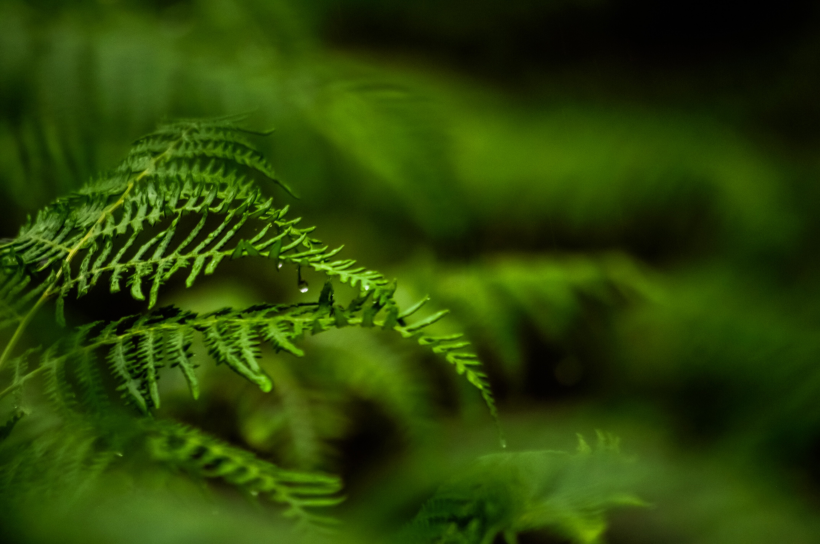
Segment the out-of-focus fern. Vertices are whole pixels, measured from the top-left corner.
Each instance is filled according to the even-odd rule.
[[[243,490],[253,496],[261,495],[286,506],[284,515],[296,519],[299,523],[317,526],[333,526],[333,518],[312,513],[309,508],[334,506],[343,500],[337,495],[341,488],[341,481],[334,476],[285,470],[269,462],[260,459],[243,449],[231,446],[186,426],[165,422],[148,426],[148,448],[152,458],[188,471],[199,477],[218,478]]]
[[[642,501],[628,492],[628,484],[622,476],[626,459],[619,454],[617,438],[599,432],[597,449],[593,450],[580,435],[578,451],[575,455],[554,451],[543,451],[493,454],[481,458],[463,472],[444,484],[424,506],[405,532],[404,541],[417,543],[488,544],[501,534],[509,544],[517,543],[517,535],[521,532],[544,529],[578,544],[598,544],[606,527],[605,515],[612,507],[643,505]]]
[[[579,108],[576,104],[547,101],[543,106],[527,107],[477,94],[452,93],[447,103],[452,122],[455,168],[465,187],[464,198],[495,239],[517,235],[522,246],[550,247],[552,240],[574,246],[580,241],[588,247],[622,247],[633,242],[638,250],[652,249],[654,255],[674,249],[677,256],[697,239],[739,253],[778,249],[782,251],[800,226],[782,182],[784,174],[775,160],[730,127],[707,119],[642,108],[609,108],[591,103]]]
[[[100,475],[114,464],[123,455],[112,447],[99,447],[100,437],[93,426],[75,420],[56,426],[50,426],[41,436],[29,441],[9,441],[0,451],[0,504],[7,508],[16,503],[39,501],[58,497],[69,503],[95,484]]]
[[[268,393],[274,384],[262,365],[262,343],[268,343],[273,350],[301,357],[305,353],[296,344],[306,333],[317,334],[332,328],[357,327],[393,330],[444,356],[480,392],[495,417],[495,403],[479,362],[458,335],[428,336],[423,331],[448,313],[444,310],[414,321],[409,320],[427,301],[427,297],[403,312],[394,300],[395,283],[348,260],[333,260],[341,248],[331,250],[309,235],[314,228],[297,228],[299,219],[285,219],[287,207],[276,208],[257,185],[257,180],[275,180],[272,168],[231,119],[208,121],[185,121],[167,125],[136,141],[129,156],[117,169],[43,209],[16,237],[0,246],[0,295],[3,327],[16,327],[0,359],[0,371],[10,367],[14,374],[0,393],[0,400],[13,395],[13,409],[1,431],[8,436],[22,413],[22,390],[35,376],[45,376],[44,393],[61,420],[92,426],[87,435],[104,437],[116,431],[99,424],[105,414],[124,409],[108,389],[109,375],[132,414],[153,458],[186,468],[201,476],[218,477],[253,494],[263,494],[287,507],[286,513],[306,523],[326,521],[305,509],[338,503],[339,480],[322,474],[287,471],[190,428],[152,423],[151,412],[160,406],[159,369],[178,366],[196,399],[200,390],[190,346],[199,334],[210,356]],[[269,262],[273,271],[286,264],[312,269],[328,278],[317,302],[285,305],[262,303],[243,309],[226,309],[202,314],[166,307],[144,314],[81,326],[35,356],[32,351],[12,357],[38,310],[54,300],[59,324],[65,324],[64,307],[67,296],[82,297],[105,280],[113,294],[126,284],[132,297],[154,308],[164,284],[185,269],[190,288],[202,273],[211,275],[222,261],[246,257]],[[333,279],[357,288],[358,294],[346,306],[335,302]],[[78,464],[93,463],[94,456],[111,454],[92,440],[92,447],[77,450]],[[12,480],[24,483],[30,473],[11,470]],[[50,443],[43,443],[44,452],[54,451]],[[28,464],[31,456],[24,451],[21,458]],[[100,371],[104,360],[109,372]]]
[[[344,62],[316,48],[316,38],[305,31],[296,12],[301,8],[286,1],[244,0],[227,4],[221,0],[204,0],[187,4],[184,9],[156,9],[139,2],[113,5],[101,11],[89,5],[73,4],[46,11],[13,0],[0,7],[0,48],[4,53],[0,77],[0,159],[0,195],[20,204],[20,215],[78,186],[102,167],[120,157],[132,134],[144,132],[163,116],[198,116],[260,108],[257,117],[290,133],[291,140],[276,143],[277,165],[291,179],[300,181],[300,194],[310,197],[312,206],[331,211],[338,209],[338,196],[327,187],[356,186],[356,201],[372,214],[396,219],[398,215],[436,236],[451,236],[464,230],[466,217],[457,209],[458,193],[453,191],[439,113],[423,97],[399,80],[385,81],[382,71]]]
[[[696,395],[700,402],[686,413],[693,425],[711,439],[719,440],[729,428],[731,439],[778,459],[788,459],[798,451],[811,448],[815,437],[811,430],[820,425],[820,414],[816,400],[820,394],[820,371],[816,362],[820,356],[820,346],[815,317],[816,297],[803,289],[772,295],[760,281],[752,281],[729,269],[712,267],[677,278],[666,278],[662,284],[665,295],[658,303],[635,308],[618,323],[616,350],[622,353],[617,371],[629,388],[657,398],[672,406]],[[648,339],[637,348],[635,338]]]
[[[655,299],[659,292],[650,274],[639,264],[624,254],[609,253],[598,255],[565,255],[548,257],[527,257],[516,255],[500,255],[490,260],[458,267],[452,266],[437,268],[420,281],[419,289],[430,292],[452,309],[462,329],[478,341],[478,346],[499,363],[499,369],[510,383],[520,387],[526,373],[525,331],[533,331],[544,345],[559,346],[570,352],[572,339],[582,322],[594,313],[613,313],[615,309],[634,302]]]
[[[422,445],[434,431],[435,404],[431,402],[432,391],[423,366],[418,364],[418,356],[424,352],[386,332],[373,334],[367,329],[347,330],[311,337],[304,348],[309,351],[310,365],[292,357],[274,356],[266,359],[265,370],[276,385],[271,395],[257,395],[246,398],[239,408],[239,427],[245,440],[264,451],[274,451],[290,464],[304,468],[334,464],[340,460],[339,451],[332,445],[354,434],[364,423],[360,417],[361,407],[366,406],[368,417],[384,418],[395,426],[396,435],[407,445]]]

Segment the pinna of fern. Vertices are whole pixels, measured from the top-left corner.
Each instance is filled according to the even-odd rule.
[[[0,391],[0,400],[14,393],[16,406],[26,384],[44,374],[46,395],[65,418],[90,417],[105,412],[113,401],[99,370],[104,365],[115,381],[120,397],[146,419],[161,404],[158,384],[160,367],[178,367],[196,399],[200,391],[195,369],[198,364],[189,349],[196,334],[200,335],[211,357],[267,392],[275,385],[260,364],[262,344],[299,357],[304,352],[295,345],[304,334],[351,326],[393,330],[441,354],[480,391],[495,418],[494,401],[480,363],[458,336],[424,336],[424,330],[447,314],[444,310],[411,323],[408,319],[426,303],[426,298],[402,313],[393,296],[396,283],[349,260],[333,260],[341,248],[332,250],[310,235],[314,229],[298,227],[299,219],[286,219],[288,205],[278,209],[257,183],[261,180],[275,180],[272,167],[253,147],[232,119],[211,121],[185,121],[164,126],[135,143],[128,157],[117,169],[45,208],[22,228],[17,238],[0,245],[0,326],[15,329],[0,359],[0,372],[9,365],[14,373],[10,384]],[[252,257],[315,270],[329,278],[317,302],[286,305],[260,304],[244,309],[226,309],[201,315],[169,307],[154,310],[162,287],[177,274],[185,271],[189,288],[203,274],[213,274],[222,261]],[[126,287],[134,299],[147,302],[149,313],[81,326],[35,356],[31,351],[15,357],[14,351],[36,312],[54,299],[58,323],[64,324],[63,309],[67,296],[81,297],[106,281],[112,294]],[[198,438],[187,464],[199,468],[200,475],[212,477],[211,464],[196,462],[219,450],[210,439]],[[332,279],[357,287],[359,294],[347,306],[335,303]],[[217,471],[224,480],[253,491],[256,480]],[[310,507],[334,502],[327,496],[304,503]],[[279,498],[292,496],[275,486],[267,491]],[[244,475],[250,469],[241,454],[236,462]],[[15,411],[6,427],[8,434],[18,417]],[[178,431],[190,439],[198,430]],[[336,487],[319,487],[330,494]]]

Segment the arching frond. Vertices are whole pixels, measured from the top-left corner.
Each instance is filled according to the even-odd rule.
[[[106,275],[112,293],[120,291],[124,280],[135,300],[148,300],[149,308],[155,306],[161,286],[181,270],[188,269],[186,285],[190,287],[202,273],[211,274],[224,259],[251,256],[307,267],[365,290],[390,284],[380,273],[355,266],[355,259],[331,260],[342,248],[332,250],[307,235],[315,229],[298,227],[299,219],[286,219],[287,206],[277,209],[254,183],[253,176],[274,177],[272,168],[229,122],[187,122],[167,126],[137,142],[129,157],[112,173],[86,185],[83,189],[50,205],[20,231],[16,239],[0,248],[6,279],[0,287],[0,325],[21,322],[25,308],[38,297],[56,297],[59,320],[65,297],[75,291],[78,297],[86,294]]]
[[[409,325],[403,321],[422,306],[418,305],[401,314],[392,298],[392,290],[375,290],[354,299],[346,307],[334,304],[332,285],[327,283],[318,303],[303,303],[291,305],[260,304],[241,310],[225,309],[201,315],[168,307],[143,316],[129,316],[108,324],[97,323],[85,326],[48,349],[40,359],[38,372],[46,371],[46,393],[57,406],[73,409],[76,403],[99,408],[105,400],[94,371],[98,352],[103,355],[124,399],[144,413],[161,404],[157,385],[159,369],[165,365],[178,367],[187,381],[193,395],[198,395],[199,385],[194,371],[195,365],[188,350],[195,333],[201,334],[210,355],[219,365],[223,363],[267,393],[274,385],[260,365],[260,344],[267,343],[275,350],[301,356],[305,353],[295,344],[307,332],[317,334],[329,329],[351,326],[372,327],[395,330],[405,337],[414,337],[447,314],[442,311]],[[480,391],[495,418],[495,404],[486,378],[475,355],[461,350],[470,344],[459,340],[460,335],[445,336],[419,336],[418,343],[443,356]],[[77,374],[79,387],[72,387],[66,375],[68,364]],[[20,376],[10,389],[23,386],[29,376]]]
[[[470,383],[479,390],[493,417],[497,419],[497,409],[486,374],[481,369],[481,363],[476,354],[463,350],[471,344],[462,340],[463,334],[458,334],[435,336],[426,336],[421,334],[425,328],[440,320],[448,314],[447,310],[440,311],[409,325],[405,325],[405,319],[420,309],[430,299],[426,297],[404,312],[391,317],[393,313],[388,313],[383,326],[387,327],[395,320],[393,328],[405,337],[417,337],[420,345],[430,347],[434,353],[445,355],[446,360],[455,367],[459,375],[464,375]]]
[[[516,255],[499,255],[490,262],[444,267],[435,271],[435,280],[426,282],[424,288],[429,289],[435,297],[453,311],[453,319],[471,338],[480,339],[480,352],[493,356],[498,363],[497,369],[512,383],[520,387],[526,374],[525,334],[536,334],[541,342],[571,352],[577,348],[571,344],[576,337],[586,338],[586,334],[577,334],[593,319],[607,318],[622,309],[664,296],[656,278],[637,261],[621,253],[609,252],[600,254],[564,255],[549,257],[524,257]]]
[[[246,451],[229,445],[192,428],[179,424],[153,422],[147,425],[149,452],[154,459],[182,468],[202,478],[219,478],[245,491],[253,496],[261,496],[286,507],[284,515],[295,519],[299,523],[327,529],[335,523],[331,518],[316,514],[308,509],[333,506],[340,503],[341,482],[339,478],[318,473],[301,472],[285,470]]]

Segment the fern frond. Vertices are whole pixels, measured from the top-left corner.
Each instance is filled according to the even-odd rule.
[[[303,468],[312,468],[320,464],[323,447],[322,438],[317,428],[319,420],[315,404],[310,397],[310,392],[301,384],[299,379],[282,357],[272,357],[266,366],[267,371],[276,385],[276,395],[281,406],[288,432],[293,453],[292,458],[296,466]],[[270,424],[264,426],[256,425],[257,429],[261,427],[265,430],[261,433],[256,432],[255,441],[260,442],[270,437]],[[270,413],[261,414],[258,420],[270,418]],[[326,427],[329,418],[321,418]]]
[[[439,321],[449,313],[447,310],[440,311],[409,325],[404,324],[405,319],[420,309],[430,298],[425,297],[405,312],[401,314],[393,328],[406,338],[417,337],[420,345],[430,347],[434,353],[445,355],[446,360],[455,367],[459,375],[464,375],[467,380],[479,390],[494,419],[498,417],[497,409],[487,376],[481,369],[481,363],[476,354],[463,350],[471,344],[461,340],[463,335],[459,334],[436,336],[421,336],[422,331],[427,327]]]
[[[285,219],[288,206],[276,209],[239,167],[271,177],[272,169],[229,123],[186,122],[163,127],[156,133],[138,141],[128,158],[117,170],[41,211],[33,222],[23,227],[15,241],[0,248],[0,254],[9,277],[0,293],[0,324],[20,322],[22,309],[37,296],[56,296],[59,320],[66,295],[72,292],[83,297],[107,274],[111,293],[121,291],[123,279],[133,298],[148,301],[149,309],[156,305],[160,288],[182,269],[189,269],[186,285],[190,287],[202,273],[211,275],[224,259],[254,256],[312,269],[363,290],[387,286],[390,282],[380,273],[355,266],[355,260],[332,260],[342,248],[330,249],[308,235],[314,227],[298,228],[299,219]],[[246,238],[240,234],[254,226],[256,235]],[[27,291],[32,278],[39,278]]]
[[[180,424],[151,422],[147,430],[149,452],[154,459],[183,468],[202,478],[219,478],[255,496],[260,495],[285,507],[284,515],[295,519],[299,524],[322,528],[328,528],[334,524],[334,519],[312,513],[309,509],[337,505],[343,500],[340,496],[341,482],[337,477],[318,473],[300,472],[285,470],[246,451],[229,445],[192,428]]]
[[[404,533],[404,542],[457,542],[467,544],[481,544],[492,542],[495,536],[503,533],[508,542],[514,542],[518,533],[544,528],[576,544],[599,544],[607,524],[605,516],[608,510],[620,506],[646,506],[628,490],[636,484],[636,478],[627,470],[630,460],[619,454],[617,437],[599,431],[597,448],[591,448],[579,434],[579,450],[574,454],[557,451],[537,451],[494,454],[481,457],[440,487],[435,494],[424,506]]]
[[[33,288],[27,289],[33,278],[22,266],[8,271],[0,269],[0,330],[10,327],[22,321],[23,316],[34,300],[43,293],[49,284],[48,279]]]
[[[42,501],[52,497],[60,497],[66,506],[96,482],[101,475],[120,457],[115,451],[101,446],[98,435],[88,426],[80,424],[75,420],[51,428],[32,441],[10,443],[11,439],[1,445],[0,452],[0,503],[18,504],[23,501]]]
[[[23,405],[24,388],[25,376],[27,376],[29,365],[29,357],[33,354],[39,351],[40,347],[30,349],[19,356],[12,361],[13,369],[13,379],[11,388],[14,392],[14,397],[13,404],[19,411]],[[0,397],[3,397],[2,393],[0,393]]]
[[[436,299],[452,310],[456,324],[472,338],[479,339],[481,352],[492,355],[499,364],[496,368],[516,387],[524,386],[526,357],[522,351],[524,330],[534,333],[544,342],[563,352],[576,353],[579,348],[573,344],[590,319],[611,315],[640,301],[655,300],[664,295],[659,282],[637,261],[625,255],[613,252],[594,255],[569,255],[528,258],[517,256],[499,256],[491,262],[473,264],[463,267],[449,267],[436,270],[434,281],[424,281],[423,288],[431,290]]]
[[[292,365],[293,371],[307,383],[321,383],[331,375],[342,384],[345,395],[329,397],[319,394],[310,407],[318,411],[323,409],[340,414],[345,413],[338,404],[364,400],[373,409],[387,417],[398,426],[402,435],[411,443],[422,442],[429,436],[433,414],[430,403],[431,392],[423,371],[416,363],[417,352],[411,345],[401,349],[388,336],[368,334],[366,330],[356,331],[352,330],[343,335],[326,335],[310,339],[312,365]],[[345,425],[344,419],[333,425],[321,424],[329,420],[329,414],[322,417],[316,427],[316,432],[331,439],[339,432],[339,427]],[[326,408],[323,400],[337,408]],[[288,360],[281,360],[280,365],[285,366]],[[277,392],[281,388],[277,380]]]
[[[138,139],[134,144],[128,158],[120,168],[124,170],[140,169],[146,160],[160,153],[165,153],[169,142],[177,141],[180,134],[184,134],[181,143],[173,147],[168,156],[168,161],[177,161],[181,163],[202,162],[213,160],[228,161],[247,167],[276,183],[293,196],[292,190],[276,177],[272,166],[267,160],[240,132],[235,123],[244,120],[240,117],[235,119],[221,120],[212,120],[205,123],[201,120],[182,121],[160,127],[157,131]]]
[[[261,304],[238,310],[226,309],[200,315],[171,308],[167,308],[142,316],[129,316],[104,326],[96,335],[91,335],[101,324],[91,324],[46,351],[39,364],[47,371],[47,393],[56,405],[71,408],[77,388],[66,388],[65,365],[71,361],[79,361],[84,365],[91,365],[96,352],[106,351],[106,358],[124,399],[145,414],[160,403],[157,386],[158,369],[166,364],[180,367],[194,395],[199,389],[187,349],[195,332],[201,333],[210,354],[218,364],[224,364],[265,391],[270,391],[274,384],[260,365],[260,345],[266,341],[277,351],[286,351],[299,357],[305,353],[294,344],[307,332],[317,334],[328,329],[354,326],[393,329],[405,337],[416,337],[428,326],[442,318],[446,312],[440,312],[408,326],[398,319],[399,312],[392,295],[394,289],[371,291],[356,298],[345,307],[333,304],[333,288],[328,281],[319,302],[290,305]],[[493,416],[497,418],[495,403],[486,376],[480,369],[480,362],[474,354],[462,350],[470,344],[459,340],[460,335],[444,336],[419,336],[418,343],[441,355],[480,392]],[[84,393],[96,398],[98,393],[89,388],[90,373],[80,381],[86,384]],[[100,400],[90,400],[96,405]]]

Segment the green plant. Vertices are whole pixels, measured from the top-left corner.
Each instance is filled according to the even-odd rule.
[[[335,260],[337,253],[312,237],[313,227],[303,228],[266,194],[265,179],[293,192],[274,177],[272,167],[248,139],[254,135],[230,119],[170,123],[135,142],[128,157],[118,168],[46,207],[0,247],[0,324],[9,334],[0,362],[2,425],[0,429],[0,507],[26,510],[46,498],[65,511],[96,493],[110,493],[112,473],[150,487],[169,487],[169,476],[159,466],[190,474],[195,482],[214,478],[252,498],[261,496],[278,505],[299,525],[322,531],[334,526],[336,519],[314,509],[341,503],[342,479],[321,469],[317,432],[306,415],[307,394],[276,354],[303,357],[300,339],[334,329],[360,328],[394,331],[443,356],[480,394],[497,421],[495,402],[479,361],[459,334],[424,334],[447,310],[410,322],[430,298],[425,297],[402,312],[395,298],[396,283],[349,260]],[[403,536],[414,542],[488,542],[499,532],[513,543],[521,530],[547,527],[580,543],[598,542],[606,525],[603,516],[608,507],[637,502],[619,485],[601,485],[600,473],[618,474],[615,440],[603,436],[596,454],[582,440],[577,457],[555,452],[503,453],[485,457],[453,485],[447,484],[423,509]],[[287,468],[193,426],[156,415],[162,404],[160,378],[176,367],[195,400],[203,391],[197,370],[206,353],[265,393],[280,389],[284,417],[293,428],[293,468]],[[201,313],[172,306],[156,307],[164,289],[185,274],[188,288],[229,260],[253,258],[274,272],[286,265],[296,267],[299,289],[307,292],[302,270],[311,270],[327,278],[316,302],[262,303]],[[83,298],[107,284],[109,294],[101,298],[110,301],[123,289],[145,307],[145,312],[68,326],[71,321],[85,321],[67,303],[69,297]],[[382,384],[399,384],[383,396],[402,399],[405,375],[381,376]],[[349,301],[341,304],[333,279],[354,289]],[[59,333],[39,312],[53,303]],[[368,369],[364,352],[343,364]],[[397,408],[413,415],[406,399],[396,401]]]
[[[448,312],[441,311],[414,322],[407,320],[428,301],[427,297],[403,312],[394,298],[396,283],[349,260],[333,260],[341,248],[329,250],[295,219],[286,219],[287,206],[277,208],[258,183],[265,178],[279,184],[268,161],[258,153],[234,119],[186,121],[166,125],[135,142],[127,159],[116,169],[45,208],[12,239],[1,245],[0,323],[12,333],[0,358],[5,386],[0,393],[4,412],[1,430],[0,501],[11,503],[38,496],[37,489],[90,485],[99,474],[116,468],[122,458],[141,457],[182,468],[204,478],[218,478],[251,495],[262,495],[286,507],[285,514],[308,524],[323,526],[331,521],[309,509],[339,503],[340,479],[320,472],[289,471],[191,427],[155,419],[152,414],[160,406],[159,371],[162,367],[179,368],[194,398],[199,397],[198,360],[190,350],[198,335],[213,360],[228,367],[267,393],[275,385],[260,363],[265,343],[276,352],[304,355],[296,344],[307,332],[314,335],[333,328],[357,327],[393,330],[441,354],[478,389],[495,417],[495,403],[479,362],[458,335],[434,336],[421,334]],[[269,261],[272,271],[286,265],[295,266],[302,287],[302,269],[312,269],[328,278],[317,302],[289,304],[260,303],[243,309],[228,308],[201,314],[172,307],[155,308],[163,286],[186,271],[188,288],[203,274],[212,274],[223,261],[248,257]],[[58,323],[65,326],[65,300],[71,295],[83,297],[106,281],[112,294],[128,287],[133,298],[146,303],[148,313],[79,325],[42,351],[38,347],[17,353],[41,308],[53,302]],[[337,303],[332,279],[355,287],[355,296],[345,305]],[[24,397],[32,380],[42,377],[46,403]],[[24,420],[35,420],[16,442],[11,432]]]
[[[549,528],[562,537],[579,544],[599,543],[607,526],[604,515],[609,508],[622,505],[644,505],[642,501],[624,491],[624,458],[619,454],[617,437],[598,432],[598,445],[594,451],[580,435],[577,454],[555,451],[535,451],[483,456],[440,487],[407,528],[405,536],[408,542],[428,542],[462,544],[490,544],[501,534],[508,544],[516,543],[520,532]]]

